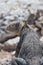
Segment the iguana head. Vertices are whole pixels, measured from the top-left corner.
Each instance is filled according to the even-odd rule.
[[[7,27],[7,32],[8,30],[11,34],[12,33],[16,35],[20,35],[21,30],[24,25],[24,22],[14,22],[10,23]]]

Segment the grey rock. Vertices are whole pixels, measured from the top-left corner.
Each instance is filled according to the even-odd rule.
[[[29,65],[40,65],[40,60],[43,55],[43,46],[40,45],[41,43],[39,39],[39,37],[37,33],[31,30],[27,29],[25,29],[24,32],[22,30],[22,35],[24,35],[20,37],[22,37],[20,42],[22,43],[18,43],[21,45],[19,46],[18,44],[18,48],[19,52],[17,50],[18,54],[17,56],[24,59]],[[20,49],[20,50],[19,51],[19,49]]]
[[[12,60],[12,65],[27,65],[26,61],[22,58],[16,58]]]

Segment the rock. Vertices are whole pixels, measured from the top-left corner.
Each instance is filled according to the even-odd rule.
[[[3,19],[4,17],[2,12],[0,15],[0,19]]]
[[[43,35],[40,39],[41,42],[43,42]]]
[[[43,10],[40,9],[39,11],[40,15],[40,17],[43,17]]]
[[[7,63],[7,65],[11,64],[12,57],[10,53],[9,52],[1,51],[0,54],[0,65],[6,65]]]
[[[3,50],[10,52],[16,49],[16,44],[12,45],[8,45],[4,44]]]
[[[33,57],[32,60],[32,65],[36,64],[34,65],[40,65],[40,58],[38,57]]]
[[[9,39],[14,38],[19,34],[13,34],[9,33],[11,34],[5,34],[0,36],[0,43],[3,43]]]
[[[16,54],[15,54],[16,56],[18,55],[23,42],[23,38],[25,38],[25,37],[28,32],[27,38],[30,33],[29,33],[28,29],[29,30],[29,28],[25,28],[22,30],[21,37],[20,37],[20,41],[17,46],[17,45]],[[38,33],[36,33],[36,31],[34,31],[38,39],[39,39],[39,36]],[[31,31],[30,32],[31,32]],[[29,38],[28,38],[29,39]],[[26,41],[25,41],[26,42]],[[17,54],[17,55],[16,55]]]
[[[17,50],[11,52],[12,57],[13,56],[15,55],[16,51]]]
[[[35,26],[39,28],[40,29],[41,29],[42,25],[37,21],[35,21]]]
[[[0,52],[4,47],[4,45],[0,43]]]
[[[10,52],[16,49],[16,47],[20,39],[20,37],[16,37],[16,38],[11,39],[5,42],[4,44],[4,48],[3,49],[7,51],[11,51]]]
[[[43,16],[40,16],[37,21],[35,21],[36,28],[37,27],[40,29],[42,37],[43,35]]]
[[[40,22],[38,23],[43,23],[43,16],[40,16],[38,20]]]
[[[41,64],[42,65],[43,65],[43,56],[40,60]]]
[[[42,15],[38,18],[38,22],[41,24],[43,24],[43,16]]]
[[[20,41],[20,37],[15,37],[17,38],[10,39],[3,44],[9,45],[13,45],[15,44],[18,45],[16,44]]]
[[[43,26],[41,29],[41,34],[43,37]]]
[[[12,65],[27,65],[26,61],[24,59],[20,58],[16,58],[12,60]]]
[[[3,58],[7,58],[11,59],[12,57],[10,53],[8,52],[4,52],[6,51],[1,50],[0,55],[1,60]]]
[[[11,52],[11,51],[15,50],[18,43],[20,39],[20,37],[15,37],[17,38],[11,39],[7,41],[2,44],[1,42],[0,45],[0,50],[3,49],[3,50]]]
[[[4,17],[6,19],[4,20],[14,21],[14,16],[10,16],[12,15]]]
[[[18,55],[16,55],[17,57],[22,58],[28,63],[28,65],[40,65],[40,57],[42,57],[43,54],[43,49],[42,50],[43,46],[41,46],[41,41],[39,40],[39,35],[36,32],[33,31],[28,29],[24,29],[24,31],[22,30],[22,35],[20,41],[17,47],[17,49],[16,49],[16,53],[18,53]],[[20,44],[20,46],[19,45]],[[17,50],[18,49],[18,51]],[[19,52],[19,53],[18,52]]]
[[[31,25],[27,24],[27,27],[32,30],[34,31],[38,31],[39,30],[35,25]]]

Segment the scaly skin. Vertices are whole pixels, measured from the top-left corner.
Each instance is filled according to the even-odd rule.
[[[20,22],[16,23],[12,22],[14,23],[9,24],[8,28],[7,26],[7,31],[8,31],[15,34],[16,35],[20,35],[21,30],[24,25],[24,22]]]

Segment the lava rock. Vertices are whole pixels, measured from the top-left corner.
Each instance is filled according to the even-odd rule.
[[[43,48],[42,50],[43,46],[41,46],[41,41],[40,43],[39,37],[37,33],[31,30],[27,29],[25,29],[24,32],[22,30],[22,37],[21,35],[22,39],[21,37],[21,43],[18,43],[22,46],[20,48],[18,44],[18,48],[19,52],[17,56],[24,59],[29,65],[40,65],[40,57],[42,57],[43,55]],[[20,50],[19,51],[19,49],[20,49]]]
[[[24,59],[20,58],[16,58],[12,60],[12,65],[27,65],[26,61]]]

